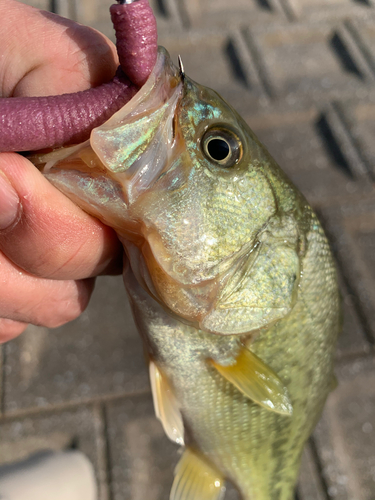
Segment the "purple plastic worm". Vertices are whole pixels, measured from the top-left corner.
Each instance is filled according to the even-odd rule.
[[[111,18],[116,31],[116,45],[119,58],[120,64],[124,72],[133,83],[137,85],[142,86],[147,79],[156,61],[157,47],[156,26],[155,21],[150,23],[150,9],[147,0],[138,0],[131,2],[128,0],[129,5],[127,6],[120,2],[120,6],[115,4],[110,7]]]
[[[61,146],[65,144],[82,142],[88,138],[92,129],[105,121],[128,101],[146,80],[156,61],[157,53],[157,38],[156,21],[147,0],[126,0],[118,5],[111,6],[111,15],[116,34],[116,44],[121,66],[112,81],[82,92],[44,97],[0,98],[0,151],[30,151]]]

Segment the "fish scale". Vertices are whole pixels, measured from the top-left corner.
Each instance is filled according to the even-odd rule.
[[[297,306],[286,322],[281,321],[264,336],[259,336],[251,346],[254,351],[275,368],[280,377],[291,380],[288,385],[292,400],[296,400],[293,418],[280,416],[258,407],[243,396],[230,384],[206,366],[204,353],[199,361],[193,358],[189,351],[190,368],[183,370],[186,360],[178,355],[186,350],[176,342],[175,334],[167,334],[174,343],[165,341],[165,330],[160,343],[164,354],[158,353],[159,362],[172,381],[177,393],[184,394],[181,409],[193,442],[200,442],[200,449],[239,487],[244,498],[264,500],[291,500],[299,466],[299,458],[302,448],[301,444],[305,442],[316,422],[329,389],[325,379],[331,375],[332,355],[326,356],[325,364],[321,363],[319,371],[314,370],[314,358],[326,352],[332,353],[332,341],[323,330],[312,330],[310,324],[303,333],[303,325],[310,313],[302,306]],[[315,270],[308,265],[310,261],[314,262],[316,251],[324,241],[321,229],[311,235],[307,254],[304,278],[301,283],[301,295],[315,295],[316,291],[311,285]],[[325,288],[319,288],[321,294],[320,303],[324,303],[333,291],[337,299],[331,256],[323,251],[326,268]],[[185,326],[179,328],[181,342],[188,342],[196,331]],[[294,360],[290,361],[290,353],[283,354],[283,347],[280,343],[280,337],[284,337],[284,342],[294,344]],[[331,318],[326,316],[326,328],[332,329],[335,316],[331,313]],[[274,343],[276,336],[280,352],[275,356]],[[152,329],[152,338],[158,338],[158,326]],[[290,335],[291,330],[295,332],[294,337],[299,337],[299,346],[294,343],[296,339]],[[186,376],[190,380],[188,392],[186,385]],[[203,342],[198,351],[205,353]],[[299,329],[291,329],[296,320]],[[317,328],[321,320],[318,316],[315,323]],[[308,341],[308,348],[302,345]],[[308,375],[315,374],[315,380]],[[167,360],[165,366],[162,360]]]
[[[136,323],[143,340],[148,360],[156,415],[161,421],[168,437],[186,448],[175,472],[170,500],[219,500],[226,480],[232,481],[244,500],[293,500],[303,446],[314,428],[332,384],[334,347],[340,327],[339,297],[335,267],[326,238],[318,220],[307,203],[237,113],[214,92],[195,83],[173,66],[166,52],[161,49],[153,72],[137,96],[104,125],[93,131],[90,142],[68,150],[33,159],[37,165],[47,164],[46,177],[84,209],[115,229],[128,257],[124,270],[124,279]],[[219,155],[215,157],[215,147],[208,149],[211,140],[220,141]],[[138,131],[139,156],[135,155],[133,140]],[[122,164],[112,163],[118,157]],[[223,159],[222,150],[229,151]]]
[[[291,499],[299,467],[298,459],[302,448],[300,444],[305,442],[316,422],[328,391],[325,379],[331,373],[332,359],[327,356],[325,370],[329,372],[324,374],[323,363],[316,375],[317,381],[305,376],[305,382],[298,386],[295,382],[288,385],[292,400],[295,393],[298,400],[304,392],[305,398],[299,405],[295,405],[293,419],[286,429],[284,420],[289,418],[270,413],[256,406],[239,393],[233,398],[236,389],[223,379],[218,381],[223,387],[220,391],[211,379],[212,374],[204,373],[205,366],[199,374],[194,371],[198,389],[194,394],[189,393],[189,398],[183,402],[182,412],[193,435],[193,442],[200,442],[200,447],[219,467],[228,471],[228,476],[239,486],[244,498],[267,500]],[[317,330],[314,337],[310,337],[308,349],[296,349],[298,364],[292,369],[290,359],[286,360],[281,354],[270,365],[276,365],[276,370],[282,379],[284,370],[288,379],[299,380],[308,367],[314,373],[314,354],[318,357],[320,351],[331,350],[331,346],[325,342],[326,332]],[[271,358],[276,357],[272,345],[276,335],[281,353],[280,338],[284,329],[290,330],[290,325],[296,320],[300,326],[304,324],[299,315],[309,315],[305,308],[297,308],[284,326],[282,322],[268,332],[267,342],[255,341],[251,348],[267,361],[271,350]],[[173,368],[169,367],[167,372],[173,381],[177,391],[183,392],[185,373],[181,373],[182,360]],[[332,268],[327,262],[328,272],[326,277],[327,285],[327,292],[320,301],[324,302],[330,292],[329,285],[333,285],[334,274],[330,272]],[[277,488],[274,494],[275,483],[279,482],[283,485],[281,491]],[[221,408],[231,408],[231,414],[221,412]],[[294,339],[289,334],[284,341],[293,343]],[[236,456],[237,465],[232,466],[232,456]],[[305,289],[310,284],[302,282],[300,288]],[[287,370],[277,367],[283,363],[287,364]],[[231,446],[218,441],[218,436],[225,442],[230,442]],[[219,405],[217,399],[218,391],[222,398]],[[296,336],[301,336],[301,331],[296,330]],[[203,415],[210,415],[205,422]],[[278,460],[282,460],[283,466],[278,465]],[[332,319],[327,327],[332,328]],[[269,437],[269,428],[274,430]],[[308,281],[308,270],[306,270],[306,281]],[[265,445],[264,435],[269,443]],[[288,470],[289,479],[284,476]],[[205,408],[200,408],[203,400]],[[305,259],[311,258],[309,252]],[[165,357],[170,361],[171,355]],[[312,289],[308,294],[315,293]],[[174,350],[173,357],[178,353]],[[224,416],[225,424],[221,423]],[[262,481],[266,484],[261,488]],[[277,432],[278,427],[283,430]],[[197,429],[200,423],[202,428]],[[176,376],[178,370],[180,377]]]

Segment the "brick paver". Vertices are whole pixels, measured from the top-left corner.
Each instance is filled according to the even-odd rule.
[[[283,168],[316,209],[330,237],[338,265],[344,308],[344,328],[337,349],[338,387],[330,396],[322,418],[304,452],[297,500],[375,500],[375,250],[375,25],[375,0],[200,0],[151,0],[159,26],[159,43],[167,47],[174,59],[181,53],[187,74],[200,83],[213,87],[238,109]],[[154,416],[141,343],[132,321],[120,278],[100,278],[90,307],[78,320],[54,331],[32,326],[19,338],[4,346],[1,367],[0,464],[23,458],[28,454],[45,448],[62,449],[75,445],[88,455],[95,467],[102,500],[157,500],[167,498],[178,453],[175,446],[167,440]],[[54,11],[100,30],[114,39],[108,13],[111,0],[28,0],[29,4]],[[229,489],[227,499],[239,498],[234,489]]]

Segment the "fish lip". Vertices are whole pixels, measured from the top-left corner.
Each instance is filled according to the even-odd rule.
[[[165,74],[166,62],[168,63],[168,69],[171,70],[169,75],[171,83],[173,78],[177,87],[177,82],[181,81],[177,68],[171,62],[170,56],[167,50],[163,47],[159,45],[156,63],[149,77],[140,89],[125,105],[110,117],[106,122],[99,126],[94,128],[91,133],[91,137],[96,130],[107,130],[119,125],[123,122],[123,116],[132,116],[132,117],[147,113],[151,110],[142,108],[143,112],[134,112],[144,100],[146,96],[150,95],[155,87],[156,88]],[[174,88],[172,84],[170,88]]]
[[[133,98],[104,124],[92,130],[90,141],[90,145],[96,156],[109,172],[115,175],[121,183],[129,207],[134,204],[143,193],[149,190],[165,171],[174,153],[175,133],[175,116],[177,107],[183,95],[183,83],[177,68],[173,65],[168,52],[160,46],[156,64],[145,84]]]

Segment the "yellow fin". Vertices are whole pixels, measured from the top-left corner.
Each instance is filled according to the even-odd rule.
[[[256,403],[267,409],[283,415],[291,415],[293,410],[287,390],[276,373],[259,358],[254,353],[243,347],[234,364],[227,366],[223,366],[210,359],[210,361],[220,374],[230,382],[247,397]]]
[[[161,422],[164,430],[169,439],[178,444],[183,445],[184,443],[184,430],[181,412],[180,412],[177,401],[173,393],[165,376],[161,372],[157,366],[153,361],[150,361],[149,370],[151,387],[153,398],[154,408],[156,416]]]
[[[196,452],[187,447],[183,454],[175,469],[175,476],[170,495],[170,500],[220,500],[223,496],[225,492],[224,480],[220,473],[218,472]]]

